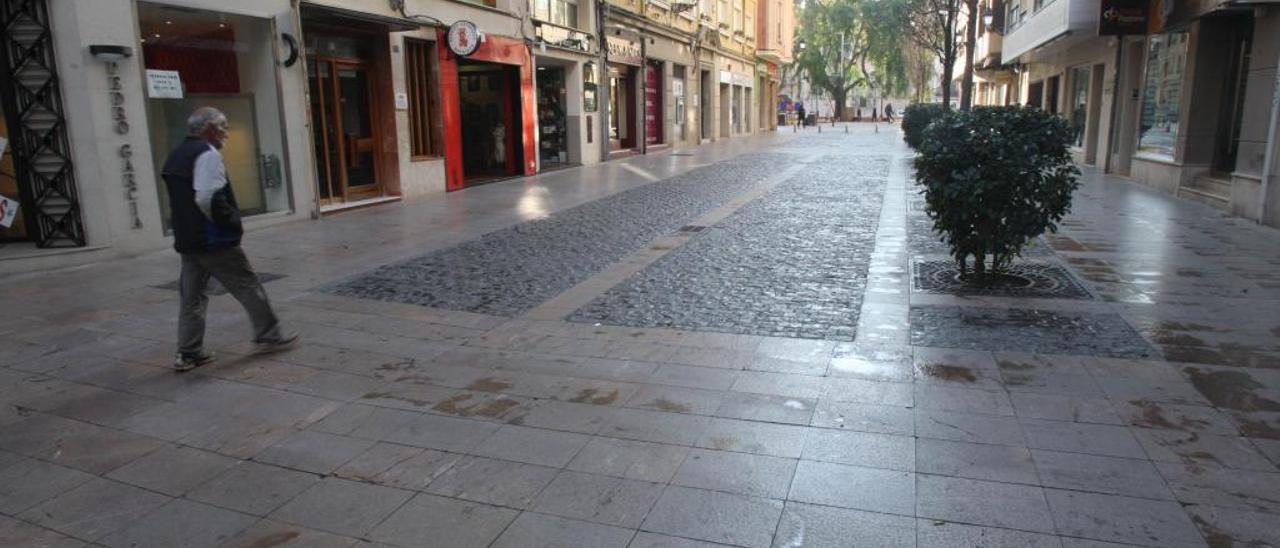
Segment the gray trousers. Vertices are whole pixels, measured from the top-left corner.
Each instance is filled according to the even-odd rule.
[[[196,354],[202,351],[205,329],[208,298],[205,292],[211,276],[219,281],[233,297],[239,301],[248,313],[254,332],[254,342],[267,343],[279,341],[281,337],[279,321],[270,304],[267,295],[242,249],[238,246],[230,248],[202,253],[182,254],[182,267],[180,279],[180,307],[178,333],[178,351],[183,354]]]

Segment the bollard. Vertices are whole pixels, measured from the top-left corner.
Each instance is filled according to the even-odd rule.
[[[821,124],[817,125],[818,133],[821,133]]]
[[[847,134],[849,133],[849,129],[847,125],[844,126],[845,132]]]

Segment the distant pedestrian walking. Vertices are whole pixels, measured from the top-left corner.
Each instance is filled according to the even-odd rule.
[[[210,107],[194,110],[187,120],[188,136],[168,157],[161,172],[169,195],[175,250],[181,255],[180,304],[178,327],[178,353],[173,368],[180,372],[213,362],[214,356],[203,348],[208,297],[205,293],[210,277],[216,278],[246,310],[253,325],[255,349],[262,353],[286,350],[296,345],[299,337],[295,334],[284,335],[264,290],[240,245],[242,233],[241,216],[220,151],[228,138],[228,122],[224,113]]]
[[[800,127],[803,127],[807,125],[806,112],[804,107],[802,103],[797,103],[797,114],[798,118],[797,122]]]
[[[884,111],[885,115],[889,124],[894,122],[894,112],[893,108],[891,104],[886,104]]]

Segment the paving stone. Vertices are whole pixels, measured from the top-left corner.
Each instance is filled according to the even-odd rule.
[[[713,414],[722,402],[724,395],[724,391],[718,391],[656,385],[642,385],[633,397],[626,403],[627,407],[643,408],[669,412],[705,415]]]
[[[1144,459],[1130,459],[1039,450],[1031,451],[1044,486],[1050,487],[1146,498],[1172,500],[1173,496],[1165,482],[1151,462]]]
[[[764,372],[746,371],[741,373],[731,389],[734,391],[808,399],[814,399],[823,395],[825,391],[824,378],[814,376]]]
[[[328,474],[373,446],[372,441],[311,431],[299,431],[275,445],[266,449],[254,457],[254,461],[320,474]]]
[[[1256,472],[1201,466],[1193,464],[1160,463],[1156,466],[1177,499],[1183,503],[1199,504],[1259,512],[1280,513],[1280,502],[1274,494],[1280,492],[1280,473]]]
[[[601,430],[601,434],[620,438],[688,446],[694,444],[706,429],[710,421],[708,417],[635,409],[620,409],[614,415],[610,423]]]
[[[917,436],[924,438],[1017,446],[1027,446],[1020,422],[1010,417],[956,413],[937,411],[916,411],[915,416],[915,427]]]
[[[1010,393],[1016,415],[1021,418],[1120,425],[1125,423],[1113,408],[1110,401],[1104,398],[1090,398],[1082,399],[1066,396],[1024,393]]]
[[[719,417],[758,421],[804,425],[809,424],[818,400],[767,395],[729,393],[715,415]]]
[[[783,508],[781,501],[669,485],[664,491],[656,504],[641,526],[641,530],[700,540],[750,547],[766,547],[770,545]]]
[[[659,182],[632,189],[542,218],[490,233],[451,248],[382,267],[326,288],[333,294],[511,317],[531,309],[600,271],[661,235],[675,230],[693,218],[757,184],[769,175],[769,166],[780,159],[775,155],[750,155],[708,166]]]
[[[368,534],[369,538],[377,541],[400,546],[417,546],[424,542],[458,548],[487,547],[515,520],[519,511],[424,494],[419,494],[406,503]]]
[[[1080,312],[1062,312],[1043,310],[959,307],[945,306],[913,306],[911,310],[912,345],[922,346],[999,351],[1008,351],[1138,358],[1156,356],[1155,352],[1138,333],[1118,315]]]
[[[1127,428],[1112,426],[1027,419],[1021,421],[1028,440],[1028,445],[1032,448],[1141,459],[1146,458],[1146,453]]]
[[[186,496],[194,500],[254,515],[265,516],[300,493],[306,490],[320,479],[315,475],[252,462],[241,462],[220,475],[189,492]]]
[[[224,544],[219,548],[261,548],[266,546],[300,548],[349,548],[357,543],[357,539],[318,531],[295,525],[265,519],[259,521]]]
[[[556,469],[533,465],[476,457],[465,457],[446,470],[427,486],[426,493],[515,508],[526,509],[533,500],[557,475]]]
[[[916,455],[915,451],[916,441],[913,437],[827,429],[812,429],[804,443],[803,459],[911,472],[915,470]]]
[[[95,476],[72,469],[32,459],[18,457],[20,461],[0,470],[0,513],[14,515],[90,481]]]
[[[120,548],[181,546],[195,548],[219,546],[257,521],[256,517],[181,499],[175,499],[156,509],[130,526],[109,535],[100,541],[105,545]]]
[[[659,484],[569,471],[564,471],[535,499],[530,508],[533,511],[578,520],[632,529],[639,527],[642,521],[662,492],[663,486]]]
[[[949,522],[943,520],[921,519],[918,523],[918,548],[1062,548],[1062,541],[1056,536],[1031,532],[997,528],[968,525]]]
[[[916,526],[913,518],[792,502],[787,502],[772,545],[780,547],[799,546],[874,546],[888,548],[912,548],[916,546]]]
[[[558,548],[571,545],[596,546],[603,548],[616,547],[621,548],[626,546],[634,534],[633,530],[624,529],[528,512],[523,512],[492,545],[496,548]]]
[[[916,494],[914,474],[903,472],[800,460],[787,500],[860,510],[909,516],[915,515],[915,504]]]
[[[1059,534],[1076,537],[1149,546],[1170,547],[1206,546],[1199,533],[1179,504],[1175,502],[1058,490],[1046,489],[1045,494],[1049,502]]]
[[[168,446],[147,455],[108,474],[109,478],[173,496],[179,496],[220,474],[239,462],[234,459],[213,453],[183,446]]]
[[[505,425],[491,436],[470,452],[476,455],[559,468],[566,466],[588,441],[591,437],[581,434],[553,431],[509,425]]]
[[[917,384],[915,388],[916,408],[928,410],[1013,416],[1015,415],[1009,395],[1003,391],[998,391],[962,388],[950,386],[936,386]]]
[[[413,495],[409,491],[333,478],[326,478],[308,489],[272,513],[270,517],[275,520],[302,525],[311,528],[345,536],[362,537],[385,519]]]
[[[891,406],[839,402],[823,399],[819,403],[812,420],[812,426],[818,427],[844,429],[866,432],[901,435],[914,435],[914,412],[911,408]]]
[[[1210,542],[1210,546],[1220,545],[1227,546],[1255,546],[1280,545],[1280,525],[1276,525],[1275,514],[1199,505],[1189,505],[1186,510],[1191,514],[1191,518],[1206,539]]]
[[[153,510],[165,504],[170,498],[124,484],[100,478],[95,478],[52,499],[18,514],[18,518],[83,540],[96,541],[113,532],[133,524]]]
[[[788,458],[799,458],[804,446],[807,429],[799,426],[777,424],[729,419],[715,418],[711,422],[695,446],[710,449],[767,455]]]
[[[431,415],[422,415],[410,420],[407,425],[387,435],[382,441],[452,452],[465,452],[477,446],[499,429],[499,425],[473,420]]]
[[[847,378],[827,378],[827,390],[823,399],[839,402],[847,402],[900,407],[910,407],[914,405],[914,398],[913,385],[909,383],[875,381]]]
[[[690,451],[688,447],[601,437],[593,437],[588,443],[568,465],[567,469],[575,471],[660,483],[666,483],[672,478]]]
[[[982,480],[1039,485],[1039,478],[1030,452],[1027,448],[921,438],[917,440],[915,451],[917,472]]]
[[[413,456],[398,462],[386,470],[374,476],[373,482],[402,489],[421,490],[462,459],[462,455],[431,450],[423,450]]]
[[[728,390],[736,380],[740,372],[721,369],[667,364],[663,364],[645,381],[651,383],[714,390]]]
[[[665,327],[795,338],[853,340],[867,274],[867,258],[873,248],[888,158],[852,158],[832,156],[810,166],[763,197],[754,200],[711,229],[706,230],[569,316],[570,321],[640,327]],[[790,234],[821,234],[815,238],[786,237]],[[836,255],[829,252],[832,247],[843,250]]]
[[[991,482],[987,481],[921,474],[916,477],[916,515],[927,518],[1004,528],[1010,528],[1047,533],[1054,533],[1054,524],[1041,487]]]
[[[598,433],[609,422],[616,410],[612,407],[578,403],[542,400],[510,418],[508,423],[540,428],[590,434]]]
[[[724,544],[706,542],[660,534],[641,531],[637,533],[628,548],[714,548],[728,546]]]
[[[1144,429],[1132,429],[1133,434],[1153,461],[1172,463],[1193,463],[1208,467],[1220,467],[1273,472],[1277,470],[1276,466],[1267,460],[1247,438],[1232,436],[1219,436],[1174,430]]]
[[[333,472],[333,476],[359,481],[372,482],[376,483],[379,478],[390,469],[427,451],[419,448],[388,443],[379,442],[374,444],[364,451]]]
[[[796,465],[796,460],[776,457],[700,449],[692,449],[672,480],[671,484],[777,499],[786,497]]]
[[[54,531],[33,525],[4,515],[0,515],[0,545],[7,546],[29,546],[45,548],[79,548],[87,545],[83,542],[66,536]]]

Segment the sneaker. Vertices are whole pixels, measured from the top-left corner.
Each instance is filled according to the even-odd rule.
[[[299,341],[299,335],[295,334],[283,336],[277,341],[271,342],[259,342],[255,343],[255,354],[266,354],[286,351],[296,347]]]
[[[213,362],[215,358],[214,354],[203,351],[195,354],[187,354],[179,353],[176,357],[172,369],[177,372],[185,372]]]

